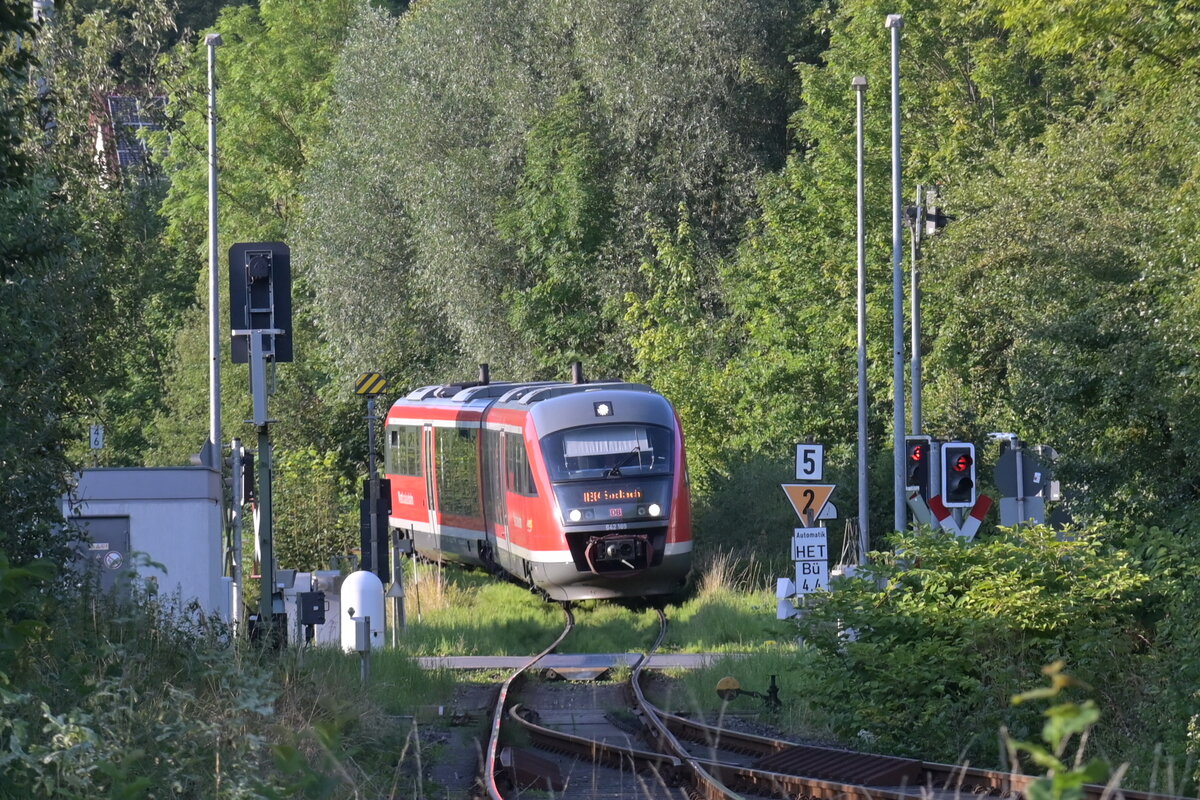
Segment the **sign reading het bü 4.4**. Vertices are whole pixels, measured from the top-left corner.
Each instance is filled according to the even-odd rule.
[[[792,557],[796,564],[796,579],[795,586],[797,594],[808,594],[827,587],[828,579],[828,555],[827,528],[796,528],[794,532],[792,543]]]

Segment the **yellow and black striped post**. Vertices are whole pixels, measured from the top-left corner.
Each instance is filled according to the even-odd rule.
[[[362,396],[373,397],[379,395],[387,388],[387,381],[380,373],[374,372],[368,372],[360,375],[356,381],[355,388],[355,393]]]
[[[379,565],[372,564],[372,558],[376,552],[374,541],[377,519],[376,505],[379,498],[379,478],[376,465],[376,444],[375,431],[377,420],[375,414],[375,398],[387,387],[386,379],[379,372],[366,372],[359,376],[355,384],[355,393],[367,398],[367,411],[366,418],[368,433],[368,487],[367,498],[369,502],[369,534],[364,545],[367,549],[362,556],[363,567],[380,574]]]
[[[393,646],[397,645],[395,632],[397,627],[402,627],[404,618],[402,579],[401,567],[397,559],[394,570],[388,565],[386,510],[381,511],[381,487],[387,483],[380,480],[377,469],[375,428],[378,421],[375,415],[375,398],[387,389],[387,381],[380,372],[367,372],[360,374],[355,383],[355,394],[367,398],[367,409],[369,474],[366,484],[366,498],[362,524],[364,530],[361,568],[374,572],[385,582],[393,581],[400,586],[399,594],[390,595],[394,597]],[[381,532],[379,516],[382,512],[385,516]]]

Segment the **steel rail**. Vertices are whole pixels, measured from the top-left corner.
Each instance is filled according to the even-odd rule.
[[[613,765],[625,763],[658,775],[666,786],[678,786],[689,783],[696,789],[694,796],[724,800],[741,797],[738,788],[787,800],[798,797],[815,798],[819,800],[909,800],[930,795],[923,787],[874,787],[819,779],[730,764],[689,756],[682,758],[638,749],[623,745],[600,742],[542,726],[525,716],[530,710],[514,706],[509,712],[511,717],[522,725],[530,735],[530,740],[540,748]]]
[[[789,764],[801,769],[812,769],[814,763],[821,762],[818,769],[828,774],[811,774],[809,777],[831,779],[840,769],[857,772],[857,783],[878,787],[885,784],[885,779],[862,781],[863,767],[875,761],[875,774],[879,779],[891,770],[908,765],[917,771],[909,781],[895,780],[894,785],[902,785],[909,789],[958,792],[980,796],[1021,796],[1039,776],[960,765],[953,765],[863,753],[837,748],[798,744],[790,741],[722,728],[655,708],[657,714],[677,737],[720,749],[759,757],[760,762],[778,765]],[[1098,784],[1084,784],[1084,800],[1122,797],[1126,800],[1191,800],[1180,796],[1116,788]]]
[[[515,672],[502,684],[494,710],[486,755],[483,767],[485,784],[490,800],[505,800],[496,783],[496,764],[498,756],[500,730],[509,693],[519,680],[523,680],[527,671],[543,657],[555,651],[574,627],[574,617],[569,605],[564,603],[561,607],[565,617],[564,629],[551,645],[533,657]]]
[[[641,676],[651,654],[658,650],[666,636],[667,622],[665,614],[661,609],[656,609],[660,623],[660,632],[653,646],[640,658],[630,677],[629,686],[636,704],[638,715],[650,730],[650,734],[659,746],[679,758],[696,795],[707,800],[741,800],[741,795],[727,786],[707,769],[700,759],[695,758],[671,732],[661,718],[656,707],[648,701],[641,687]]]
[[[964,766],[955,766],[796,743],[782,739],[729,730],[663,711],[647,699],[640,684],[644,669],[665,638],[667,627],[665,614],[659,610],[660,630],[654,645],[637,659],[628,686],[636,711],[651,739],[662,753],[592,739],[539,725],[535,712],[514,703],[507,711],[511,720],[525,727],[534,746],[598,763],[633,766],[637,770],[655,773],[665,786],[688,786],[690,796],[707,800],[742,800],[742,792],[781,798],[815,800],[960,800],[965,797],[1017,799],[1037,777]],[[568,617],[568,626],[556,642],[511,676],[501,689],[489,744],[486,770],[488,790],[491,800],[503,800],[495,785],[495,767],[500,718],[514,682],[545,655],[553,651],[572,628]],[[1084,800],[1186,800],[1175,796],[1092,785],[1084,786]],[[680,740],[694,741],[709,747],[754,756],[755,764],[744,766],[692,755]]]
[[[649,770],[668,778],[667,783],[679,770],[682,764],[677,757],[654,751],[643,750],[620,744],[614,744],[546,727],[531,718],[535,712],[517,703],[509,709],[510,718],[524,727],[532,743],[546,750],[580,757],[592,762],[613,765],[632,764],[635,768]]]

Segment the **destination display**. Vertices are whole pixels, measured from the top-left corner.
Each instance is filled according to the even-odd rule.
[[[642,501],[645,497],[645,493],[640,487],[634,486],[633,487],[607,488],[596,490],[585,490],[581,492],[581,504],[588,505],[603,503],[617,503]]]
[[[669,518],[671,479],[665,476],[629,481],[604,481],[566,482],[555,484],[554,489],[563,519],[568,523],[626,523]]]

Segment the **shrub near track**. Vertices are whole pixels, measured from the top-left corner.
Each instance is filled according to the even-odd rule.
[[[220,622],[134,581],[116,596],[53,580],[53,570],[40,563],[11,566],[0,551],[0,800],[39,798],[252,798],[386,796],[412,784],[420,733],[412,715],[424,702],[453,695],[454,678],[442,672],[427,672],[395,653],[377,654],[369,687],[360,686],[358,659],[335,650],[273,653],[234,639]]]
[[[817,721],[844,741],[882,752],[998,767],[1006,758],[997,733],[1005,726],[1018,739],[1031,739],[1041,727],[1038,715],[1027,707],[1010,705],[1009,698],[1036,681],[1041,666],[1060,660],[1092,691],[1105,715],[1092,734],[1093,747],[1111,762],[1132,761],[1128,785],[1166,782],[1155,753],[1182,754],[1180,731],[1187,727],[1187,711],[1177,705],[1164,707],[1158,677],[1177,643],[1153,634],[1164,623],[1171,585],[1144,567],[1145,560],[1112,545],[1118,532],[1104,527],[1063,536],[1046,527],[1028,527],[969,543],[947,533],[928,531],[894,537],[895,552],[873,554],[873,562],[852,578],[834,581],[831,593],[819,597],[799,624],[811,657],[797,660],[796,671],[812,708],[825,718]],[[1191,769],[1179,759],[1173,764],[1174,783]]]

